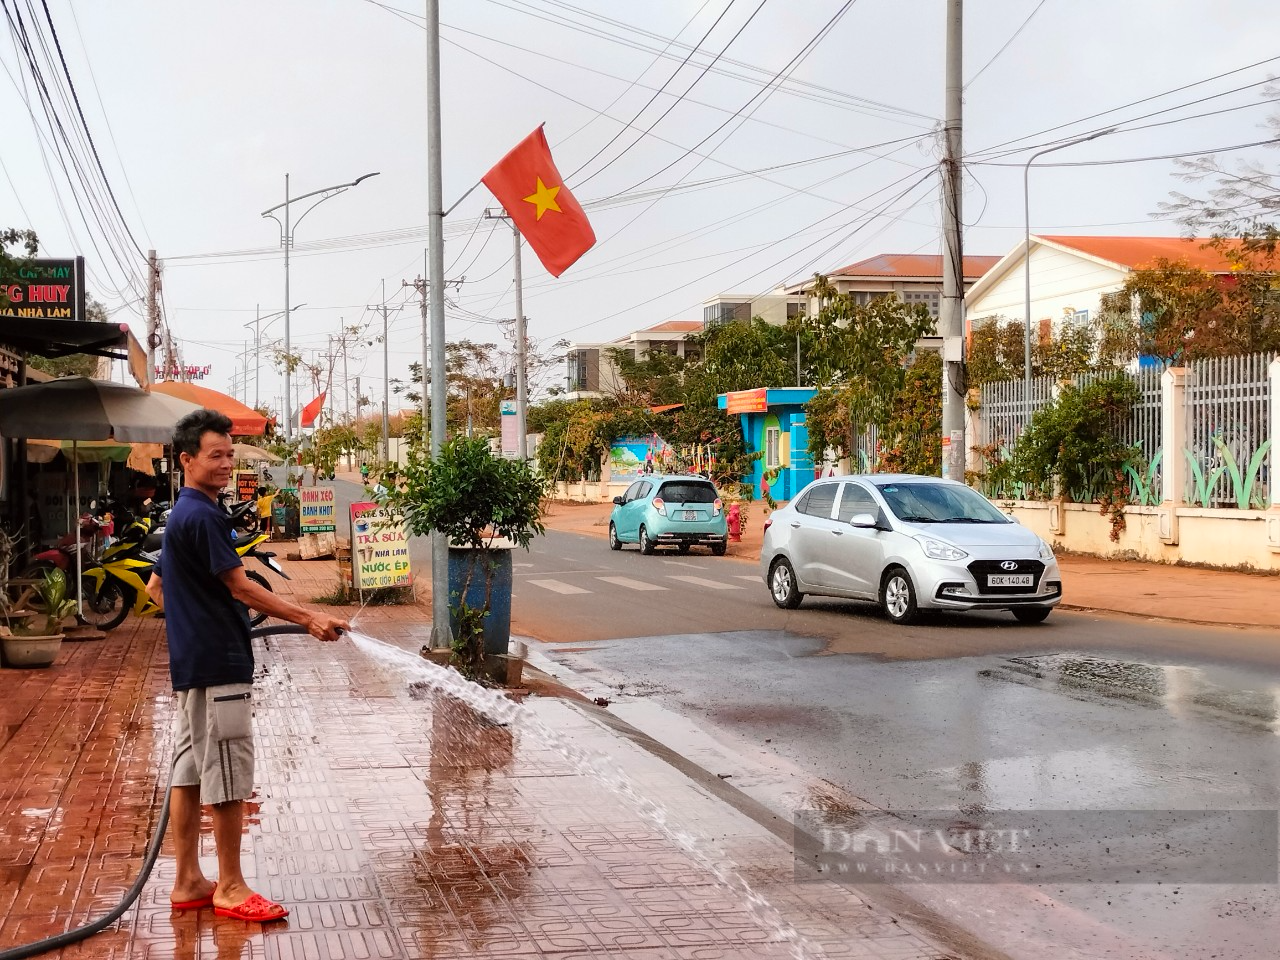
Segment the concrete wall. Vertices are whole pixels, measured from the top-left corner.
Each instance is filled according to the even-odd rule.
[[[1048,502],[998,501],[1002,508],[1057,548],[1103,557],[1138,559],[1167,563],[1188,563],[1230,568],[1239,567],[1280,572],[1280,551],[1268,542],[1268,523],[1275,515],[1273,511],[1177,507],[1178,543],[1167,543],[1161,538],[1161,507],[1127,507],[1124,512],[1126,524],[1117,543],[1110,540],[1110,519],[1101,514],[1097,505]],[[1280,586],[1277,590],[1277,619],[1280,623]]]

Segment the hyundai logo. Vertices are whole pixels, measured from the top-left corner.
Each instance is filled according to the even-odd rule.
[[[1001,570],[1010,571],[1018,570],[1018,561],[1007,560],[1000,563]]]

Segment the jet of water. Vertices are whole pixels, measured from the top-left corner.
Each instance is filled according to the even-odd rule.
[[[618,763],[605,755],[582,749],[548,725],[529,708],[506,697],[499,691],[483,687],[468,680],[454,669],[437,665],[415,654],[353,629],[347,637],[372,659],[404,676],[461,701],[493,722],[511,725],[540,739],[562,756],[578,771],[592,777],[625,800],[640,814],[708,871],[722,884],[744,900],[753,918],[765,928],[787,943],[795,960],[821,957],[824,951],[797,931],[766,898],[756,891],[727,858],[717,859],[703,849],[703,843],[693,834],[676,826],[666,808],[643,795]]]

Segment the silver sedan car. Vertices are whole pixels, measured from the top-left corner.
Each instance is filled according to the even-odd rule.
[[[873,474],[815,480],[795,499],[771,515],[766,525],[761,555],[761,572],[778,607],[795,609],[806,594],[878,601],[889,619],[900,624],[912,623],[926,610],[1008,610],[1022,623],[1043,622],[1062,597],[1061,575],[1051,548],[1043,539],[1002,512],[981,494],[959,482],[915,475]]]

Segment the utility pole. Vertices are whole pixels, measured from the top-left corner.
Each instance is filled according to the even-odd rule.
[[[429,429],[426,417],[427,339],[424,335],[423,401],[424,405],[423,430],[429,430],[430,452],[433,459],[438,459],[447,427],[445,370],[444,259],[440,65],[439,0],[425,0],[425,11],[427,73],[428,219],[427,278],[430,290],[431,421]],[[431,536],[432,560],[432,622],[431,645],[435,648],[448,648],[452,642],[448,590],[448,544],[446,538],[437,533]]]
[[[388,312],[385,289],[385,277],[380,285],[382,293],[380,306],[383,320],[382,339],[383,350],[384,394],[382,405],[382,422],[383,462],[389,462],[389,372]]]
[[[516,361],[515,365],[517,458],[523,461],[527,460],[527,337],[526,322],[523,312],[522,281],[521,235],[515,223],[502,211],[486,209],[484,214],[486,219],[504,219],[510,222],[513,232],[513,270],[515,313],[515,345]]]
[[[963,0],[947,0],[945,73],[946,77],[942,208],[943,246],[943,286],[938,327],[943,339],[942,412],[943,477],[964,481],[966,456],[966,411],[964,391],[964,283],[961,205],[962,191],[962,94]]]
[[[148,250],[147,327],[147,379],[149,384],[155,381],[156,351],[159,344],[158,329],[159,325],[158,294],[159,273],[157,263],[156,250]]]
[[[351,420],[350,383],[348,369],[348,354],[347,339],[348,335],[344,326],[341,335],[341,346],[343,362],[344,410],[344,415],[346,419]]]
[[[255,304],[254,336],[255,361],[254,392],[254,408],[258,409],[260,405],[260,373],[261,363],[260,348],[261,344],[260,333],[260,304]]]

